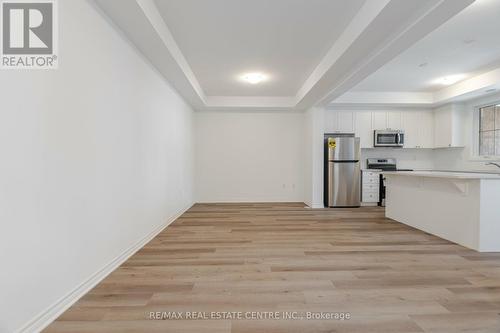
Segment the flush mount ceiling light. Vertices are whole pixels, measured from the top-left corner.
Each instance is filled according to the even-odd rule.
[[[267,78],[267,76],[261,73],[247,73],[243,75],[242,74],[241,79],[244,81],[251,84],[257,84],[262,82],[266,80]]]
[[[447,85],[451,85],[465,78],[465,75],[458,74],[460,75],[453,75],[440,78],[436,80],[435,81],[436,84]]]
[[[468,39],[463,40],[463,43],[467,45],[472,44],[476,42],[476,40],[472,38]]]

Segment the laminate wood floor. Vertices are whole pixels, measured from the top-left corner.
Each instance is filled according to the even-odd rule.
[[[378,332],[382,333],[427,332],[453,333],[460,332],[489,333],[500,332],[500,254],[486,253],[481,254],[385,218],[383,208],[307,210],[302,203],[284,204],[196,204],[75,304],[46,329],[45,333],[74,332],[90,333],[167,332],[241,333],[246,332]],[[324,318],[337,315],[351,317],[343,320]],[[164,320],[150,320],[151,312],[160,317]],[[307,320],[308,314],[322,317]],[[196,315],[210,319],[192,319]],[[285,314],[295,319],[282,319]],[[175,320],[171,312],[179,312]],[[263,319],[252,320],[259,314]],[[269,318],[271,312],[276,319]]]

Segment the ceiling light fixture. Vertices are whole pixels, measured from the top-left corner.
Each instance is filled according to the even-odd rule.
[[[451,85],[465,78],[465,75],[461,75],[461,74],[459,75],[453,75],[440,78],[436,80],[435,81],[436,84],[447,85]]]
[[[475,39],[469,38],[471,39],[467,39],[463,40],[463,43],[466,44],[466,45],[475,43],[476,41]]]
[[[257,84],[262,82],[266,80],[267,78],[267,76],[261,73],[247,73],[242,76],[241,79],[251,84]]]

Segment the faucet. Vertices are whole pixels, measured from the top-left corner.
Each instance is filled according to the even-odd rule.
[[[500,168],[500,164],[496,163],[490,162],[485,164],[488,165],[493,165],[499,168]]]

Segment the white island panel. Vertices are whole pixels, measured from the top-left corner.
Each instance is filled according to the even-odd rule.
[[[441,174],[437,172],[400,172],[392,173],[385,173],[387,179],[386,184],[386,216],[397,221],[408,225],[475,250],[484,252],[488,251],[500,252],[500,177],[492,177],[488,175],[481,176],[476,174],[471,175],[457,174]]]
[[[479,251],[486,252],[500,252],[500,182],[496,181],[489,181],[481,180],[480,207],[480,246]]]

